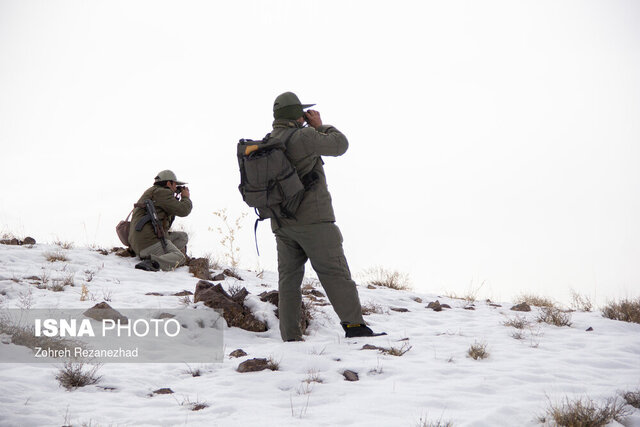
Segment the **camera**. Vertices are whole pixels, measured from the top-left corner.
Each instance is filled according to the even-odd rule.
[[[187,188],[184,186],[177,186],[176,189],[176,193],[179,194],[185,189]]]

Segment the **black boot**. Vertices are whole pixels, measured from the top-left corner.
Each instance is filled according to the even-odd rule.
[[[386,333],[374,333],[370,328],[363,324],[354,324],[342,323],[342,326],[345,331],[345,335],[347,338],[356,337],[378,336],[382,335],[386,335]]]
[[[135,268],[147,271],[158,271],[160,266],[158,262],[150,259],[146,259],[135,265]]]

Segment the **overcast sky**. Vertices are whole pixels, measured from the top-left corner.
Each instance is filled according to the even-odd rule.
[[[162,169],[171,169],[191,187],[194,213],[176,222],[191,233],[191,254],[221,253],[212,212],[226,207],[233,217],[247,211],[239,243],[245,268],[258,267],[253,240],[253,212],[240,200],[235,145],[239,138],[260,138],[271,129],[273,99],[282,91],[296,91],[303,103],[316,103],[325,123],[333,124],[347,135],[351,147],[343,157],[324,159],[337,220],[344,236],[347,258],[354,273],[376,265],[410,273],[417,290],[461,293],[484,282],[483,293],[497,300],[529,291],[564,298],[571,287],[596,299],[640,294],[640,79],[640,3],[633,1],[225,1],[0,1],[0,174],[5,187],[0,203],[0,230],[51,242],[56,239],[106,246],[119,244],[113,228]],[[275,241],[266,222],[258,231],[261,268],[276,269]]]

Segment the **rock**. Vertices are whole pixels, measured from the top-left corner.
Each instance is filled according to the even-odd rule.
[[[162,313],[161,313],[154,318],[158,319],[171,319],[176,317],[175,314],[164,312]]]
[[[469,306],[465,306],[464,309],[467,310],[475,310],[475,306],[471,305],[467,305]]]
[[[349,370],[345,370],[343,373],[343,375],[347,381],[358,381],[359,379],[359,377],[357,373],[353,371]]]
[[[591,327],[590,327],[586,329],[586,331],[590,331],[588,332],[595,330]]]
[[[523,302],[519,304],[513,306],[510,310],[514,311],[529,312],[531,311],[531,309],[529,305],[525,302]]]
[[[405,308],[401,308],[391,307],[390,310],[398,312],[409,312],[409,310]]]
[[[413,298],[414,301],[418,303],[422,303],[424,301],[421,298],[417,297]]]
[[[278,306],[279,298],[279,293],[276,289],[272,291],[265,291],[259,294],[260,299],[264,302],[268,302],[276,306],[277,307]]]
[[[153,390],[153,394],[173,394],[174,392],[169,388],[161,388],[154,391]]]
[[[368,289],[377,289],[376,287],[372,285],[368,285],[367,288]]]
[[[102,302],[89,309],[84,312],[84,316],[91,318],[98,321],[103,321],[104,319],[108,319],[118,321],[122,324],[128,324],[128,319],[123,315],[109,305],[105,302]]]
[[[225,269],[224,271],[223,269],[223,274],[228,277],[233,277],[237,279],[242,281],[243,279],[236,273],[230,269]]]
[[[149,292],[144,295],[153,296],[164,296],[164,294],[157,292]]]
[[[226,276],[222,273],[216,274],[218,275],[213,276],[211,280],[214,281],[221,281],[225,280]]]
[[[441,306],[442,308],[451,309],[451,306],[447,304],[441,304]]]
[[[175,296],[186,296],[193,295],[193,293],[187,290],[183,290],[183,291],[178,292],[172,295]]]
[[[34,238],[30,237],[26,237],[22,242],[23,245],[34,245],[36,244],[36,240]]]
[[[267,359],[261,358],[253,358],[255,359],[250,359],[240,363],[236,371],[242,373],[250,372],[254,372],[261,371],[267,369],[273,369],[270,363]]]
[[[426,308],[430,308],[437,312],[442,311],[442,307],[438,300],[431,302],[426,306]]]
[[[136,255],[128,248],[117,248],[115,251],[115,255],[117,256],[124,257],[135,257]]]
[[[206,258],[191,258],[187,264],[189,268],[189,272],[197,278],[205,280],[211,280],[211,273],[209,269],[209,260]]]
[[[245,298],[249,293],[244,287],[232,297],[226,292],[220,284],[215,285],[201,279],[196,285],[194,296],[194,304],[202,300],[206,306],[215,309],[222,309],[224,317],[229,327],[238,327],[245,330],[256,332],[263,332],[268,329],[266,323],[257,319],[243,303]]]
[[[303,301],[301,304],[301,312],[300,327],[303,334],[305,333],[307,329],[312,318],[311,313],[307,309],[307,308]],[[279,293],[276,289],[271,291],[266,291],[259,294],[260,299],[264,302],[268,302],[278,307],[279,299]],[[279,319],[279,313],[277,307],[274,312]]]
[[[237,358],[246,356],[247,354],[244,350],[240,349],[236,349],[238,350],[235,350],[229,354],[230,357]]]
[[[502,305],[494,303],[489,303],[489,306],[498,308],[501,307],[502,307]]]
[[[380,347],[373,345],[369,344],[365,344],[361,349],[362,350],[385,350],[381,347]]]
[[[310,289],[303,289],[303,294],[308,295],[312,295],[319,298],[325,298],[326,296],[324,293],[318,290],[312,288]]]

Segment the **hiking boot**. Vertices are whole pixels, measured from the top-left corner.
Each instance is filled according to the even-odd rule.
[[[160,267],[159,263],[156,261],[150,259],[146,259],[135,265],[135,269],[140,269],[146,271],[158,271]]]
[[[374,333],[370,328],[363,324],[352,324],[342,323],[342,326],[345,331],[345,338],[358,337],[377,336],[382,335],[386,335],[386,333]]]

